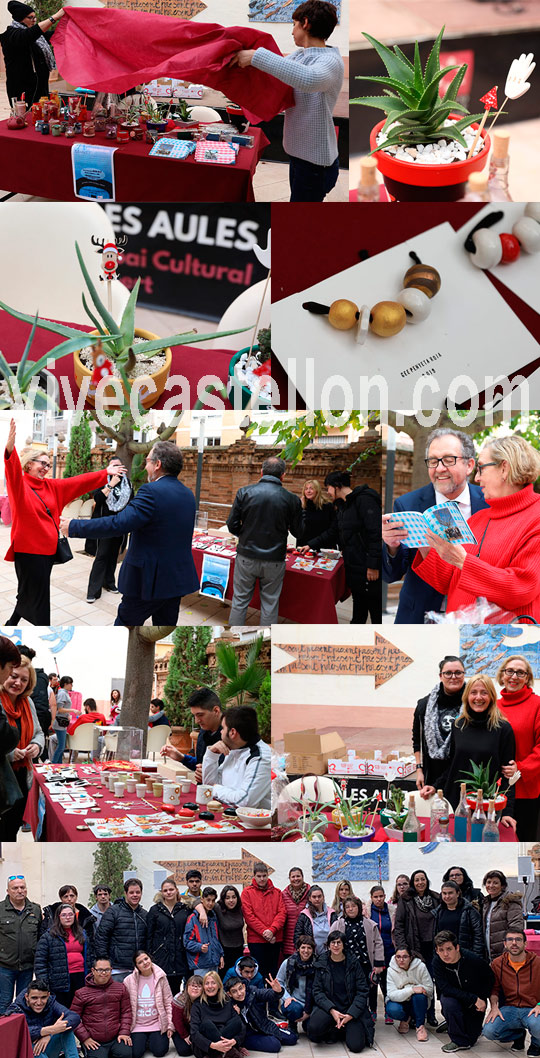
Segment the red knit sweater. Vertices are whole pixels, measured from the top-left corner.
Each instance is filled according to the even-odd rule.
[[[530,687],[524,687],[521,691],[511,692],[503,689],[498,705],[513,729],[516,741],[516,762],[521,773],[521,777],[516,784],[516,798],[538,798],[540,794],[540,698]]]
[[[10,454],[5,451],[5,473],[6,485],[12,512],[11,543],[4,560],[13,561],[15,552],[47,555],[55,554],[57,547],[59,518],[64,507],[75,499],[104,485],[107,479],[106,469],[65,479],[38,479],[23,473],[16,449]],[[46,511],[44,502],[50,510],[53,518]]]
[[[526,613],[540,621],[540,496],[530,485],[517,492],[499,499],[491,500],[488,507],[477,512],[468,521],[477,541],[477,545],[464,545],[467,553],[462,570],[451,565],[439,557],[433,548],[424,560],[418,551],[412,567],[417,574],[439,592],[448,596],[446,611],[450,612],[475,604],[479,597],[484,597],[501,608],[519,614]],[[500,623],[496,620],[487,623]]]

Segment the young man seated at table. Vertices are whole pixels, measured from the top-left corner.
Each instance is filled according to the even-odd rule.
[[[476,1042],[481,1033],[488,998],[493,991],[494,975],[488,962],[472,952],[465,949],[461,950],[454,933],[443,929],[434,938],[435,955],[433,961],[434,979],[440,999],[450,1041],[441,1048],[445,1053],[470,1049]]]
[[[221,740],[208,747],[203,760],[202,781],[212,787],[213,796],[228,805],[267,809],[271,808],[270,784],[271,780],[270,757],[270,747],[260,740],[256,710],[250,706],[233,706],[228,708],[223,716],[221,728]]]
[[[8,1015],[16,1013],[24,1015],[32,1042],[34,1055],[46,1054],[47,1058],[60,1058],[60,1054],[67,1058],[78,1058],[77,1045],[73,1030],[80,1024],[80,1016],[59,1003],[49,989],[47,982],[36,978],[27,985],[26,991],[19,994],[6,1012]]]
[[[512,1041],[514,1049],[523,1049],[527,1029],[532,1037],[527,1053],[530,1058],[540,1056],[540,958],[534,953],[526,950],[526,933],[517,929],[508,929],[504,939],[504,953],[493,960],[491,964],[495,979],[491,1000],[490,1011],[482,1031],[486,1039],[503,1043]]]

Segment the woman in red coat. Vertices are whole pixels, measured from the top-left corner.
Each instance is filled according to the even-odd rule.
[[[474,606],[481,596],[504,611],[529,615],[540,621],[540,495],[534,491],[533,484],[540,475],[540,453],[522,437],[513,435],[492,440],[481,450],[477,464],[476,479],[489,506],[472,515],[468,522],[478,542],[464,546],[444,540],[428,531],[430,548],[419,548],[412,567],[417,574],[439,592],[447,596],[447,613]],[[496,616],[487,623],[502,623]]]
[[[294,943],[294,934],[297,921],[300,914],[306,907],[308,894],[310,887],[305,881],[302,869],[298,867],[292,867],[289,872],[289,885],[285,887],[282,893],[283,900],[287,914],[283,935],[282,956],[288,956],[294,953],[296,949]]]
[[[25,454],[21,463],[15,449],[16,425],[12,418],[5,453],[5,480],[13,517],[10,547],[5,557],[5,561],[14,561],[18,586],[16,607],[6,625],[17,625],[22,617],[34,625],[50,625],[50,577],[57,549],[59,536],[58,522],[63,508],[76,498],[105,484],[108,474],[126,472],[119,460],[112,460],[107,469],[65,479],[47,478],[51,466],[48,452],[30,448]]]
[[[516,759],[501,769],[507,780],[520,773],[515,788],[515,798],[514,816],[517,822],[517,838],[522,841],[537,840],[539,836],[540,798],[540,696],[534,693],[534,677],[530,664],[524,656],[512,655],[503,662],[497,674],[497,680],[503,689],[498,704],[502,712],[512,727],[516,742]]]

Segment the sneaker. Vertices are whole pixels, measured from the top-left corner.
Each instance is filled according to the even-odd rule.
[[[113,594],[120,594],[119,589],[115,586],[109,587],[105,586],[105,590]]]
[[[377,1020],[377,1012],[374,1011],[370,1011],[372,1021],[375,1024]]]
[[[436,1030],[436,1034],[446,1034],[448,1031],[447,1021],[443,1021],[437,1026]]]
[[[523,1032],[512,1042],[512,1050],[520,1051],[524,1050],[526,1034],[527,1033]]]
[[[428,1040],[428,1034],[425,1025],[416,1027],[416,1037],[419,1042],[424,1042]]]
[[[427,1016],[427,1024],[433,1028],[437,1028],[438,1024],[437,1018],[433,1014]]]
[[[470,1045],[460,1045],[454,1042],[450,1042],[442,1046],[441,1050],[446,1053],[451,1053],[463,1050],[468,1050],[472,1049]]]
[[[86,603],[92,604],[96,602],[97,601],[97,597],[87,597],[86,601],[88,602]]]
[[[409,1022],[410,1021],[400,1021],[399,1025],[398,1026],[398,1031],[400,1034],[404,1034],[408,1033],[410,1027]]]
[[[531,1058],[539,1058],[540,1054],[540,1045],[532,1040],[530,1044],[527,1051],[527,1055]]]
[[[386,1014],[384,1023],[387,1025],[393,1025],[394,1023],[393,1019],[387,1015]]]

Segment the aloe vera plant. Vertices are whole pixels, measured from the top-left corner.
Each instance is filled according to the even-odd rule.
[[[470,784],[471,789],[474,793],[481,789],[485,800],[495,798],[500,792],[501,779],[491,778],[491,757],[486,764],[479,764],[469,761],[471,767],[469,771],[462,771],[456,782],[460,783],[464,781]]]
[[[374,76],[360,75],[356,79],[373,83],[382,87],[384,95],[378,96],[362,96],[349,102],[381,109],[387,116],[382,131],[387,138],[375,150],[391,146],[423,144],[436,141],[442,138],[455,140],[466,148],[463,130],[474,121],[480,121],[482,114],[469,114],[466,107],[457,100],[457,95],[467,69],[467,64],[440,67],[440,48],[445,27],[443,26],[433,45],[424,68],[421,63],[418,41],[414,45],[414,62],[410,60],[398,46],[388,47],[367,33],[362,33],[381,58],[389,76]],[[457,71],[443,97],[439,97],[439,86],[443,77],[453,71]],[[451,113],[467,115],[450,124],[444,125]]]

